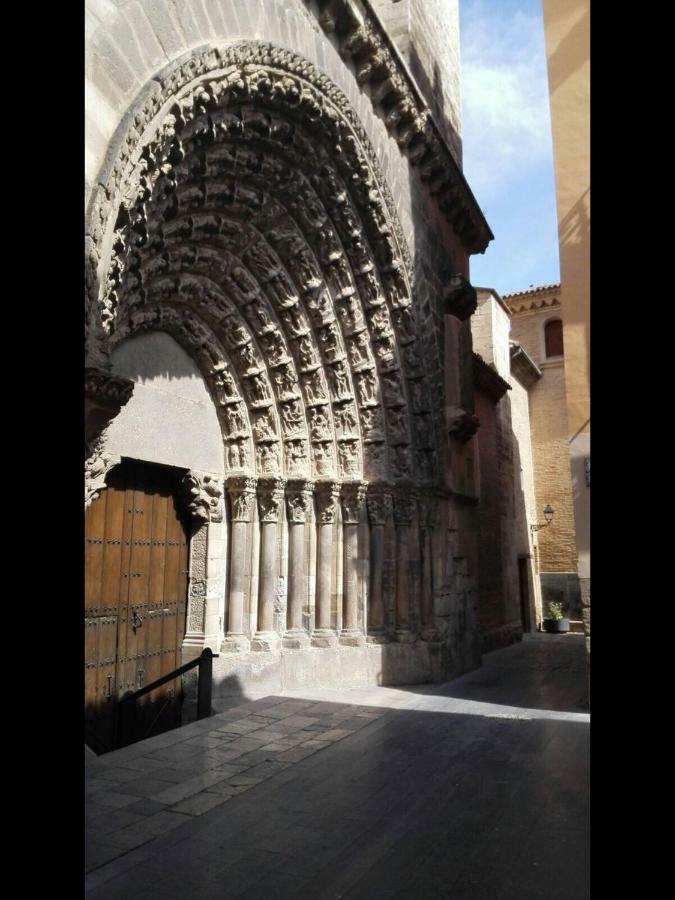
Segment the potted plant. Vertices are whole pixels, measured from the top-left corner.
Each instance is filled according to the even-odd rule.
[[[543,621],[544,630],[549,633],[565,633],[569,632],[570,628],[569,618],[564,615],[562,603],[555,601],[548,601],[547,606],[547,614]]]

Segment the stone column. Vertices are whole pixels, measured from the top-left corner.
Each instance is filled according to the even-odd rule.
[[[303,625],[303,613],[308,604],[308,579],[305,555],[305,524],[310,516],[313,485],[311,481],[301,480],[288,481],[286,492],[287,512],[289,536],[288,597],[287,620],[287,628],[282,641],[283,647],[290,649],[300,649],[309,645],[309,636]]]
[[[274,613],[278,574],[277,536],[280,507],[283,500],[285,480],[276,478],[261,478],[258,482],[258,504],[261,527],[259,596],[258,611],[258,629],[251,644],[251,650],[268,651],[278,649],[279,637],[274,630]]]
[[[253,514],[256,480],[248,477],[234,477],[227,480],[227,489],[231,502],[230,573],[229,604],[227,614],[227,632],[222,648],[224,652],[239,652],[249,649],[249,642],[244,632],[244,620],[246,592],[246,564],[248,548],[248,534]]]
[[[382,643],[387,641],[385,630],[383,587],[384,541],[384,528],[392,507],[392,496],[386,486],[374,483],[369,485],[367,491],[367,507],[370,526],[370,576],[369,609],[367,635],[368,643]]]
[[[421,558],[422,562],[421,585],[421,640],[432,642],[440,640],[435,620],[433,590],[433,534],[438,529],[440,520],[438,500],[432,496],[421,501],[419,507],[419,515],[421,534]]]
[[[364,506],[366,490],[365,485],[360,482],[350,482],[342,484],[342,501],[344,536],[344,552],[343,625],[339,639],[341,644],[349,646],[359,646],[365,644],[365,635],[358,625],[358,598],[359,592],[358,539],[359,519]]]
[[[404,490],[394,495],[394,518],[396,530],[396,639],[401,642],[413,642],[415,638],[411,625],[408,554],[408,547],[409,527],[413,519],[415,499],[414,494],[408,490]]]
[[[336,501],[339,497],[340,487],[336,482],[319,482],[316,486],[317,510],[317,558],[316,607],[315,627],[311,639],[312,646],[324,648],[335,646],[338,637],[331,625],[331,597],[333,558],[334,525],[336,509]]]

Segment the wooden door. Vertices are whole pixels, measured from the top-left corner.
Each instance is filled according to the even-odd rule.
[[[181,665],[181,646],[185,631],[188,566],[188,541],[184,520],[175,499],[176,470],[139,462],[125,462],[111,471],[105,488],[87,510],[85,532],[85,713],[87,743],[98,753],[113,749],[117,699]],[[136,704],[136,740],[180,724],[180,678],[142,697]]]

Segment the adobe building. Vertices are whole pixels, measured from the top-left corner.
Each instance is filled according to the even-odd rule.
[[[479,665],[481,640],[477,618],[477,517],[473,438],[476,428],[470,319],[477,300],[468,280],[470,254],[484,252],[492,234],[462,174],[457,0],[207,0],[88,1],[86,5],[86,551],[86,698],[91,746],[106,747],[116,700],[209,649],[214,653],[215,690],[224,693],[316,686],[412,683],[446,679]]]
[[[533,530],[531,526],[542,521],[541,505],[536,502],[531,424],[532,410],[531,395],[542,380],[542,372],[521,344],[512,340],[510,310],[494,289],[477,288],[478,308],[471,321],[474,346],[475,411],[481,424],[476,436],[479,534],[478,569],[479,593],[479,625],[484,653],[521,639],[523,633],[537,631],[542,621],[541,585],[538,564],[538,543],[543,530]]]
[[[529,408],[535,497],[539,523],[543,521],[541,511],[548,504],[556,511],[551,525],[537,531],[537,559],[544,611],[549,600],[565,603],[571,619],[581,620],[581,601],[578,572],[574,508],[574,491],[569,461],[569,428],[567,416],[565,370],[566,360],[563,332],[560,284],[532,287],[525,291],[504,295],[503,300],[510,313],[511,340],[519,344],[542,374],[529,391]]]

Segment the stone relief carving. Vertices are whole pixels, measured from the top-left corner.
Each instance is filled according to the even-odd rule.
[[[470,412],[459,407],[451,407],[447,412],[447,426],[449,434],[463,443],[467,442],[476,432],[480,424],[479,418]]]
[[[335,520],[335,516],[337,509],[336,503],[340,494],[340,485],[335,482],[317,482],[315,488],[315,493],[317,504],[317,518],[320,524],[332,524]]]
[[[211,65],[222,68],[224,60],[233,61],[234,69],[222,80],[214,81],[201,91],[208,101],[195,92],[196,104],[192,104],[191,95],[177,105],[173,122],[161,139],[149,145],[147,156],[148,162],[143,173],[136,172],[140,193],[134,194],[135,188],[131,184],[129,195],[150,197],[154,179],[163,178],[157,193],[167,197],[173,190],[172,185],[185,180],[185,175],[178,175],[171,169],[183,165],[176,157],[188,150],[184,169],[193,177],[204,176],[208,169],[212,147],[223,164],[222,175],[232,161],[232,152],[216,142],[235,134],[241,139],[247,132],[279,137],[286,129],[286,136],[296,133],[295,126],[278,116],[252,109],[241,118],[213,107],[219,102],[242,100],[257,96],[273,97],[281,104],[288,104],[294,93],[311,106],[312,96],[320,96],[312,85],[313,75],[310,68],[287,77],[270,69],[270,65],[298,66],[297,58],[286,52],[264,45],[243,45],[232,51],[213,51],[200,57],[206,73]],[[283,273],[279,261],[266,244],[238,237],[244,226],[208,212],[197,212],[191,207],[190,221],[165,223],[176,240],[183,240],[198,233],[222,236],[229,232],[230,239],[250,248],[244,254],[246,266],[233,264],[227,275],[227,289],[238,302],[252,304],[245,313],[255,323],[257,332],[271,327],[269,344],[263,347],[269,366],[280,366],[286,358],[282,339],[260,297],[260,288],[249,272],[259,280],[278,278],[279,292],[267,294],[279,308],[289,304],[296,312],[296,326],[307,326],[299,306],[294,288]],[[396,256],[401,255],[404,267],[410,264],[397,222],[383,213],[383,201],[390,202],[385,186],[377,184],[373,177],[374,161],[364,165],[363,152],[351,138],[351,131],[359,135],[358,126],[338,92],[335,96],[335,108],[351,127],[344,129],[344,171],[339,180],[333,175],[334,188],[326,180],[331,207],[340,207],[344,218],[353,233],[348,241],[340,232],[340,238],[358,272],[368,266],[367,245],[360,243],[359,222],[353,212],[341,178],[359,175],[360,183],[352,189],[363,203],[367,194],[368,211],[359,205],[359,214],[367,216],[367,228],[360,234],[369,233],[375,223],[384,236],[380,256],[390,266],[401,265]],[[277,251],[287,255],[292,249],[296,267],[292,275],[302,272],[305,278],[297,282],[306,290],[318,289],[308,302],[327,332],[322,343],[325,359],[342,353],[339,330],[324,321],[330,312],[313,255],[295,229],[274,224],[277,234],[268,233]],[[232,340],[229,322],[223,329],[224,340],[239,347],[234,359],[239,377],[256,376],[245,382],[255,392],[255,402],[261,403],[271,398],[269,386],[259,373],[261,365],[246,329],[239,324],[239,332]],[[354,294],[350,266],[343,253],[331,261],[334,282],[342,291],[343,299],[336,304],[343,326],[350,323],[354,326],[363,321],[359,298]],[[239,207],[247,216],[261,215],[265,205],[272,208],[260,192],[234,180],[221,179],[218,196],[219,202]],[[224,367],[215,384],[220,393],[215,393],[219,402],[232,400],[231,406],[235,411],[231,420],[225,418],[229,437],[245,436],[247,430],[234,379]],[[235,147],[236,171],[256,173],[262,170],[263,163],[276,172],[275,177],[288,180],[292,170],[272,158],[263,159],[260,152],[254,153],[243,147]],[[357,398],[362,406],[378,402],[377,378],[370,369],[357,379]],[[370,365],[368,332],[362,332],[347,343],[353,366]],[[208,304],[212,316],[222,318],[222,311],[227,309],[220,296],[204,288],[198,291],[191,280],[192,302]],[[329,377],[334,399],[352,397],[347,370],[339,365],[331,369]],[[325,227],[325,210],[312,190],[301,201],[307,204],[306,213],[318,227]],[[370,306],[384,301],[377,277],[372,269],[357,277],[360,285],[371,283],[374,289],[370,299]],[[163,273],[166,260],[151,220],[144,223],[147,243],[158,240],[157,273]],[[303,353],[297,348],[304,372],[319,364],[309,338]],[[396,364],[393,346],[383,341],[375,344],[375,350],[380,349],[380,365]],[[195,345],[206,348],[209,344],[209,329],[200,334],[199,327],[185,324]],[[276,368],[272,374],[279,399],[292,399],[290,381],[276,380]],[[244,70],[241,61],[252,57],[260,59],[262,76],[256,80],[250,70]],[[313,394],[303,379],[307,400],[325,400],[320,374],[316,373],[317,391]],[[332,232],[326,236],[324,250],[330,257],[339,247]],[[199,188],[186,194],[189,204],[201,205],[204,194]],[[244,448],[248,445],[234,441],[228,444],[228,462],[236,456],[240,460],[238,447]],[[180,66],[172,77],[171,90],[175,89],[189,70]],[[169,279],[165,288],[166,300],[170,302],[177,284]],[[200,247],[197,257],[215,270],[217,259],[213,258],[207,263],[208,254],[203,254]],[[317,121],[323,122],[326,110],[321,103],[317,107]],[[399,382],[400,399],[387,395],[387,403],[405,402]],[[195,159],[193,143],[201,146],[201,158]],[[402,333],[405,327],[395,319],[398,331]],[[209,352],[215,360],[219,354],[216,348]],[[164,156],[163,147],[170,147],[170,156]],[[256,429],[256,440],[262,440],[261,431]],[[195,78],[195,69],[190,68],[189,78]],[[322,198],[328,196],[324,190],[317,188]],[[264,83],[270,84],[267,93],[261,88]],[[144,126],[137,128],[137,135],[144,133]],[[341,466],[348,449],[341,452]],[[155,112],[149,110],[146,125]],[[362,145],[369,152],[367,141]],[[205,121],[195,121],[202,115]],[[129,208],[133,211],[134,199]],[[209,154],[203,153],[208,146]],[[256,233],[249,229],[250,236]],[[290,264],[286,261],[290,273]]]
[[[280,467],[280,448],[278,442],[271,442],[256,445],[256,459],[258,471],[262,474],[278,474]]]
[[[341,487],[341,496],[343,516],[343,520],[345,524],[358,524],[365,504],[366,494],[366,485],[361,482],[344,482]]]
[[[416,496],[414,492],[410,490],[403,490],[394,494],[393,499],[393,505],[394,521],[397,526],[410,526],[415,512]]]
[[[303,523],[309,520],[312,506],[312,493],[314,485],[311,481],[288,481],[286,488],[287,514],[288,521],[292,523]]]
[[[97,498],[102,490],[106,487],[105,480],[108,473],[115,465],[121,462],[121,458],[106,452],[104,444],[104,437],[102,436],[89,448],[85,462],[85,509]]]
[[[314,406],[310,408],[310,417],[309,421],[311,437],[312,441],[323,441],[330,440],[331,436],[331,430],[327,407]]]
[[[359,464],[359,442],[355,440],[349,440],[338,442],[338,451],[341,473],[346,476],[359,474],[360,465]]]
[[[303,440],[292,440],[284,443],[285,470],[289,474],[300,474],[306,471],[307,461],[308,456],[307,451],[307,443]]]
[[[368,515],[371,525],[380,525],[384,526],[392,514],[393,504],[391,490],[386,486],[372,483],[368,485],[366,498]]]
[[[222,480],[213,475],[201,474],[189,471],[181,481],[181,493],[189,514],[193,519],[200,523],[215,522],[222,522],[223,516],[223,487]]]
[[[258,500],[259,518],[262,523],[273,522],[278,522],[280,507],[284,497],[284,489],[285,481],[282,479],[258,479]]]
[[[227,480],[227,491],[230,497],[231,503],[231,513],[232,521],[242,521],[247,522],[252,520],[253,509],[253,505],[256,495],[256,479],[248,477],[232,477]]]

